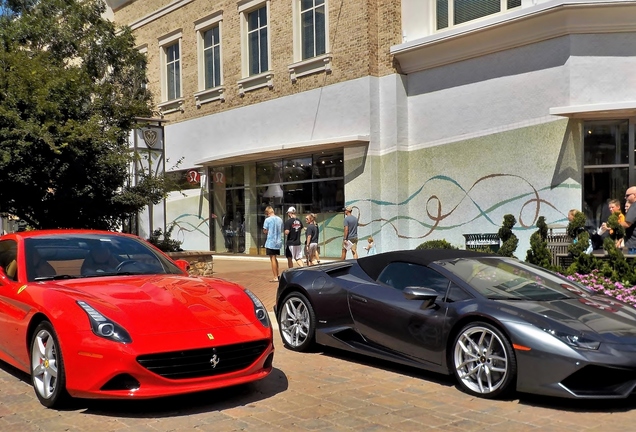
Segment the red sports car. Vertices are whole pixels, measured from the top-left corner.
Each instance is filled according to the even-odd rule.
[[[151,398],[219,388],[262,379],[271,372],[274,352],[271,326],[266,309],[254,294],[233,283],[219,279],[188,276],[186,261],[173,261],[145,240],[135,236],[119,233],[84,230],[24,231],[0,237],[0,359],[30,374],[37,397],[44,406],[59,408],[71,398]]]

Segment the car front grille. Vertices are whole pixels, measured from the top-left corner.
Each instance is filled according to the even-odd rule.
[[[217,347],[139,356],[136,361],[150,371],[168,379],[182,379],[215,376],[241,370],[251,365],[267,348],[269,344],[268,339],[258,341]]]

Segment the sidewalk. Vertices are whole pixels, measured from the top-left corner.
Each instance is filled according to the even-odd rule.
[[[269,282],[273,277],[269,258],[265,256],[225,255],[214,254],[213,259],[213,276],[234,282],[251,291],[261,300],[269,312],[272,312],[275,304],[278,283],[273,282]],[[281,273],[288,268],[287,260],[284,256],[278,257],[279,267],[279,272]],[[333,261],[332,259],[322,260],[323,263]]]
[[[269,257],[264,257],[225,255],[214,255],[213,260],[213,268],[214,272],[213,276],[234,282],[251,291],[261,300],[269,312],[272,312],[275,302],[276,291],[279,284],[273,282],[269,282],[273,277]],[[279,269],[281,272],[287,268],[287,261],[285,257],[279,257]]]

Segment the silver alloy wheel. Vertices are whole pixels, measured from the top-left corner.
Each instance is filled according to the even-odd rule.
[[[476,393],[485,395],[494,392],[502,386],[509,373],[508,358],[504,344],[498,335],[488,328],[481,326],[474,326],[464,330],[457,340],[454,350],[454,365],[457,375],[466,387]]]
[[[49,399],[53,396],[58,382],[58,362],[57,349],[54,339],[49,331],[44,329],[39,331],[33,341],[31,357],[31,367],[34,385],[35,389],[42,398]]]
[[[280,315],[280,324],[281,333],[286,343],[292,347],[297,348],[301,346],[309,338],[310,324],[310,314],[306,304],[298,297],[292,296],[287,299],[282,308]]]

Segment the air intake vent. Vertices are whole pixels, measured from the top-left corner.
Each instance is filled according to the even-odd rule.
[[[138,356],[137,361],[146,369],[165,378],[177,380],[181,379],[205,377],[219,375],[245,369],[256,361],[262,354],[270,343],[266,340],[202,349]]]

